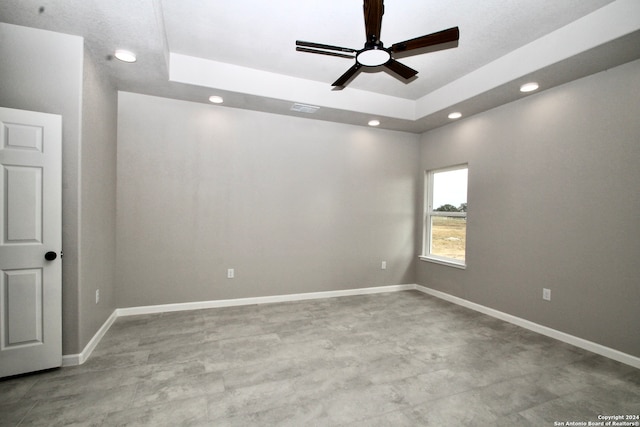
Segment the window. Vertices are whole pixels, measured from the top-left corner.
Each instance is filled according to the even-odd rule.
[[[465,264],[467,216],[467,192],[468,170],[467,164],[450,168],[427,171],[425,185],[426,193],[423,255],[422,259],[446,264],[464,268]]]

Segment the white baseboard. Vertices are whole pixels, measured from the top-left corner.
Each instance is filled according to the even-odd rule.
[[[62,366],[74,366],[83,364],[89,357],[100,341],[118,317],[138,315],[225,307],[298,301],[380,293],[395,292],[409,290],[417,290],[424,293],[511,323],[524,328],[609,358],[640,369],[640,358],[619,351],[509,314],[439,291],[423,286],[414,284],[387,286],[329,291],[247,298],[169,304],[122,308],[116,309],[96,333],[80,354],[63,355]]]
[[[70,366],[75,366],[83,364],[89,357],[106,333],[118,317],[116,309],[114,311],[96,333],[80,354],[63,355],[62,364],[63,367]]]
[[[282,295],[221,300],[195,302],[134,307],[116,309],[96,333],[80,354],[63,355],[62,366],[75,366],[83,364],[89,357],[100,341],[118,317],[137,315],[202,309],[249,305],[296,301],[368,294],[393,292],[416,289],[414,284],[398,285],[330,291]]]
[[[566,333],[508,314],[443,292],[419,285],[414,285],[413,289],[417,290],[424,293],[453,303],[505,321],[535,332],[567,343],[620,362],[640,369],[640,358]]]
[[[207,301],[147,306],[124,308],[117,309],[118,317],[125,316],[191,310],[249,305],[298,301],[314,299],[321,299],[346,296],[393,292],[416,289],[414,284],[408,285],[397,285],[343,290],[281,295],[259,297]]]

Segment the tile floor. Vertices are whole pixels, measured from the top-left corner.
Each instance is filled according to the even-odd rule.
[[[566,421],[598,422],[598,415],[640,415],[640,374],[639,370],[415,291],[392,293],[118,318],[85,365],[59,369],[0,381],[0,426],[473,426],[553,426]]]

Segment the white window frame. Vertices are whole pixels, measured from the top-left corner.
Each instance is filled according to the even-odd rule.
[[[444,212],[434,211],[433,202],[433,196],[434,174],[439,173],[457,170],[466,169],[468,174],[468,163],[449,167],[430,170],[425,172],[425,194],[423,236],[423,249],[420,258],[422,260],[464,269],[466,268],[466,241],[465,244],[465,260],[463,261],[457,259],[431,254],[432,241],[431,224],[434,216],[467,218],[467,212]]]

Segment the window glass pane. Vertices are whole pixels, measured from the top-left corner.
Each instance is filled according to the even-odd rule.
[[[467,219],[462,217],[431,216],[431,254],[463,261],[465,260],[466,230],[466,225]]]
[[[433,174],[433,202],[432,209],[436,211],[466,211],[467,199],[467,168],[448,171],[438,172]]]

